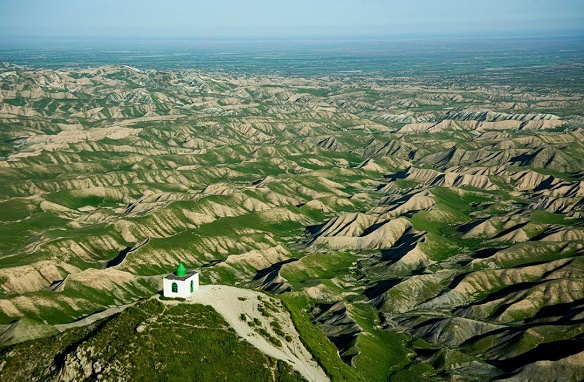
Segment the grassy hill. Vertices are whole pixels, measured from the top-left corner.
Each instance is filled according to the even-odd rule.
[[[9,381],[106,380],[129,381],[235,381],[305,381],[302,377],[285,362],[269,357],[238,337],[218,312],[207,306],[186,304],[167,306],[156,300],[148,300],[131,307],[117,315],[77,329],[71,329],[57,336],[26,342],[3,350],[0,357],[2,380]]]

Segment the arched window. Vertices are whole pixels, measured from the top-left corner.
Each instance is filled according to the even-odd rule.
[[[174,293],[178,293],[178,286],[176,282],[173,282],[172,285],[172,292]]]
[[[194,281],[192,280],[191,279],[190,288],[191,293],[195,292],[194,291]]]

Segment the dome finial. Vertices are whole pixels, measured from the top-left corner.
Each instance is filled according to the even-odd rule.
[[[175,272],[175,275],[179,277],[183,277],[186,276],[187,272],[187,269],[182,262],[179,262],[179,264]]]

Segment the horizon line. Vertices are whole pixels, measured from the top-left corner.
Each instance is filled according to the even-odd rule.
[[[393,34],[334,35],[279,35],[275,36],[261,35],[224,35],[220,36],[190,35],[162,35],[158,36],[146,35],[88,35],[82,36],[60,35],[8,35],[0,36],[0,44],[12,44],[32,42],[80,42],[84,41],[113,43],[118,42],[161,42],[166,41],[189,42],[207,42],[211,40],[219,42],[233,42],[292,41],[396,41],[419,40],[443,40],[490,39],[569,38],[584,38],[584,28],[580,30],[560,31],[550,34],[532,31],[518,31],[514,33],[480,33],[476,32],[462,33],[431,33],[403,34],[399,35]]]

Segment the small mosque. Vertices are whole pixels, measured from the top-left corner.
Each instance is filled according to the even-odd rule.
[[[199,289],[199,274],[195,271],[188,271],[181,261],[175,271],[167,276],[163,280],[163,296],[173,298],[188,298]]]

